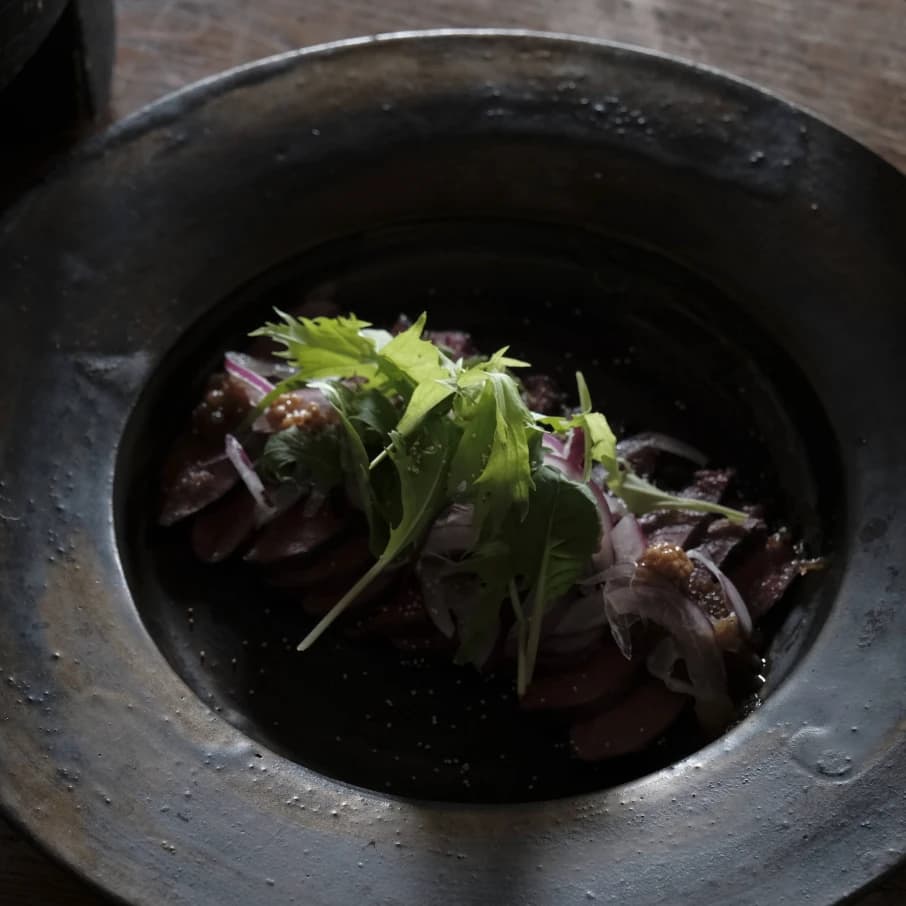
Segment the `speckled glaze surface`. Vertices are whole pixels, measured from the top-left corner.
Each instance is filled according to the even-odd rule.
[[[906,230],[906,179],[865,150],[814,119],[752,88],[654,55],[557,36],[491,32],[389,37],[339,44],[265,61],[198,85],[137,114],[77,156],[0,223],[0,328],[7,339],[0,377],[0,800],[10,815],[60,858],[122,900],[137,904],[422,904],[441,896],[451,903],[828,904],[841,900],[899,862],[906,845],[906,620],[902,559],[906,544],[906,431],[897,415],[906,392],[906,279],[901,246]],[[795,361],[823,410],[842,473],[833,574],[811,604],[822,616],[802,658],[756,713],[718,742],[665,770],[602,792],[516,805],[456,804],[395,798],[335,781],[266,748],[191,691],[160,650],[122,556],[122,477],[137,457],[134,420],[171,349],[188,335],[203,345],[205,317],[247,283],[329,241],[430,217],[561,223],[600,231],[665,254],[705,277]]]

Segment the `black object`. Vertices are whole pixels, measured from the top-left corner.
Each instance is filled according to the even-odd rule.
[[[117,126],[0,223],[0,327],[7,338],[0,409],[0,668],[0,797],[11,815],[65,862],[130,903],[431,903],[441,890],[449,902],[830,903],[848,896],[899,862],[904,840],[906,613],[900,561],[906,540],[906,428],[896,416],[906,389],[903,237],[906,233],[906,181],[893,168],[815,119],[746,85],[660,57],[589,41],[531,34],[446,32],[341,43],[269,61],[179,95]],[[456,765],[456,785],[386,775],[413,798],[386,797],[375,764],[392,769],[394,751],[424,774],[443,767],[444,749],[413,755],[429,731],[409,718],[424,713],[431,683],[404,689],[379,717],[401,733],[371,733],[361,696],[397,681],[380,654],[349,665],[372,676],[352,684],[328,647],[308,684],[282,685],[300,674],[272,627],[292,628],[294,616],[198,570],[182,570],[147,524],[150,485],[166,435],[192,403],[200,376],[271,304],[330,285],[342,301],[377,319],[423,301],[434,317],[553,359],[619,349],[624,330],[631,371],[602,356],[593,388],[608,411],[607,386],[670,401],[651,405],[652,428],[679,427],[727,462],[753,444],[764,453],[801,529],[833,553],[830,570],[804,584],[775,640],[773,686],[763,706],[724,738],[672,766],[609,789],[534,802],[485,804],[462,799],[532,799],[537,790],[464,794],[463,774],[489,790],[514,772],[506,761]],[[594,786],[589,778],[543,779],[545,797]],[[725,399],[689,405],[696,387],[730,395]]]
[[[114,47],[113,0],[5,0],[0,3],[0,135],[0,207],[47,169],[51,157],[106,117],[109,104]]]

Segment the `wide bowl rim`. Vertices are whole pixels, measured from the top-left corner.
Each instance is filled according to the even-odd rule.
[[[174,120],[214,98],[246,85],[261,82],[308,61],[376,45],[403,47],[426,41],[459,40],[474,41],[502,39],[531,46],[537,43],[555,43],[572,47],[578,52],[613,53],[645,58],[659,65],[694,71],[710,83],[718,86],[729,81],[748,92],[753,92],[819,123],[845,143],[848,148],[870,157],[874,166],[881,165],[901,177],[895,166],[883,160],[861,143],[849,137],[811,112],[767,90],[714,68],[648,49],[606,40],[545,31],[496,29],[438,29],[392,32],[330,42],[288,52],[239,66],[176,91],[133,113],[70,155],[47,180],[47,185],[66,179],[81,166],[98,156],[116,153],[116,149]],[[12,808],[5,797],[1,805],[16,824],[55,857],[64,861],[81,876],[90,882],[103,884],[104,879],[96,877],[80,862],[70,859],[58,840],[51,840],[41,833],[41,824],[30,816]],[[18,220],[44,188],[39,186],[6,213],[0,227],[5,232],[13,229]],[[638,780],[609,792],[628,795],[640,785]],[[876,879],[875,874],[861,881],[866,884]],[[689,770],[691,765],[680,764],[678,770]],[[123,892],[112,891],[105,887],[106,892],[126,896]],[[895,866],[886,864],[885,871]]]

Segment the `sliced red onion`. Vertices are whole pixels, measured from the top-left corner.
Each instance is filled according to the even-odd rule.
[[[580,428],[572,428],[565,440],[547,432],[542,437],[542,445],[545,449],[545,462],[560,471],[573,481],[584,481],[585,439],[584,431]]]
[[[746,637],[750,637],[753,630],[753,621],[744,600],[735,585],[709,557],[694,548],[688,552],[689,559],[699,563],[714,577],[719,584],[728,608],[735,614],[741,633]]]
[[[477,605],[480,593],[480,583],[477,576],[459,571],[450,560],[434,555],[420,557],[416,568],[426,612],[438,631],[447,638],[453,638],[470,613]],[[479,668],[485,664],[497,643],[498,632],[488,633],[482,649],[476,652],[473,662]]]
[[[584,633],[607,625],[607,616],[605,611],[603,598],[599,590],[595,590],[580,597],[569,600],[555,606],[546,617],[542,629],[543,635],[571,635]]]
[[[556,455],[562,457],[564,456],[564,441],[555,434],[546,431],[542,436],[542,446]]]
[[[601,526],[601,539],[598,550],[592,557],[592,564],[594,569],[603,570],[608,568],[613,564],[615,556],[612,535],[613,520],[607,496],[596,481],[592,479],[586,484],[596,500]]]
[[[564,446],[563,456],[573,469],[577,471],[584,479],[586,442],[585,433],[582,428],[576,427],[571,430]]]
[[[691,684],[674,676],[675,665],[681,658],[675,642],[672,638],[667,637],[659,641],[646,660],[646,666],[650,674],[659,679],[672,691],[684,694],[694,695],[694,691]]]
[[[228,351],[225,355],[225,361],[231,360],[239,366],[264,378],[286,378],[295,374],[295,369],[287,362],[272,358],[257,357],[234,351]]]
[[[600,643],[608,624],[600,591],[596,590],[581,597],[564,597],[553,603],[543,619],[539,647],[539,655],[567,655],[583,652]],[[514,626],[507,637],[506,652],[512,656],[516,656],[518,627]]]
[[[614,638],[624,655],[630,658],[632,648],[630,630],[635,623],[642,620],[660,627],[672,639],[687,671],[699,718],[707,728],[717,731],[732,718],[732,705],[728,696],[724,662],[709,618],[697,605],[668,581],[651,570],[636,567],[628,578],[624,564],[617,564],[603,591],[606,612]]]
[[[239,353],[227,352],[224,358],[226,371],[245,385],[251,404],[256,405],[274,389],[274,385],[264,377],[249,368]]]
[[[453,638],[456,628],[448,601],[444,585],[447,564],[441,558],[430,556],[420,558],[416,568],[426,612],[440,633],[447,638]]]
[[[583,481],[582,471],[577,469],[563,456],[547,450],[544,454],[544,463],[557,471],[561,472],[565,477],[572,481],[579,482]]]
[[[467,552],[473,548],[477,540],[475,529],[473,524],[474,510],[472,504],[453,504],[436,519],[428,533],[422,549],[424,554],[432,554],[446,557]]]
[[[654,432],[646,432],[625,438],[617,444],[617,451],[620,456],[627,457],[634,453],[647,448],[669,453],[688,460],[701,467],[705,466],[708,458],[698,449],[684,442],[670,436]]]
[[[228,433],[225,437],[225,452],[245,485],[255,501],[256,507],[256,520],[259,525],[273,517],[276,510],[268,495],[260,478],[255,471],[251,461],[241,444],[234,435]]]
[[[637,562],[642,556],[647,546],[647,541],[639,523],[635,516],[631,514],[625,514],[612,529],[611,536],[615,560],[619,562]]]

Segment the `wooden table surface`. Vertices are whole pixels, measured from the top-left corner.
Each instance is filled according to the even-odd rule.
[[[118,42],[114,87],[115,115],[121,116],[185,84],[237,64],[304,45],[363,34],[421,27],[502,26],[553,30],[602,37],[658,49],[727,70],[764,85],[788,99],[803,104],[906,171],[906,0],[416,0],[333,0],[117,0]],[[45,857],[0,819],[0,906],[84,906],[105,902],[99,895]],[[859,901],[858,906],[897,906],[906,902],[906,867]]]

